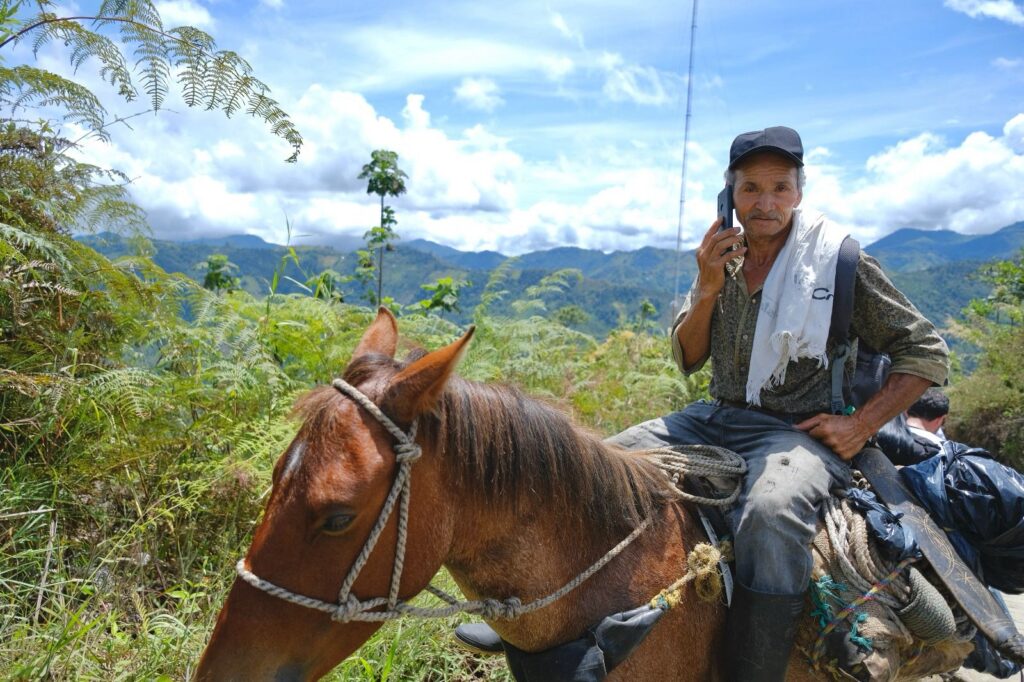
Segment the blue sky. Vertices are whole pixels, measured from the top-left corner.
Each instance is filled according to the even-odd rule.
[[[578,2],[379,2],[168,0],[158,3],[167,25],[190,23],[213,33],[219,45],[245,55],[308,140],[298,164],[284,165],[288,150],[256,122],[189,110],[172,100],[168,112],[133,120],[133,131],[118,130],[111,143],[87,142],[82,154],[129,173],[135,197],[148,212],[156,236],[180,238],[246,232],[283,243],[286,215],[301,243],[360,235],[377,220],[375,202],[355,176],[373,148],[395,149],[409,177],[408,194],[394,201],[402,238],[423,237],[464,249],[492,248],[510,253],[569,244],[607,250],[676,245],[691,4],[616,0]],[[1024,218],[1024,3],[1012,0],[780,1],[703,0],[699,5],[683,242],[692,247],[710,223],[730,140],[738,133],[780,123],[799,129],[808,153],[808,184],[803,205],[822,209],[868,243],[904,226],[984,234]],[[38,56],[43,67],[67,70],[56,49]],[[121,114],[140,110],[138,104],[113,107]],[[32,59],[22,47],[12,61]]]

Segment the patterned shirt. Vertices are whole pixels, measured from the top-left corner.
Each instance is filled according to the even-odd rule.
[[[873,348],[890,355],[892,363],[891,371],[919,376],[939,386],[945,382],[949,366],[947,346],[934,327],[887,278],[876,260],[861,251],[855,277],[854,306],[850,328],[851,336],[862,340]],[[683,366],[682,347],[676,332],[696,293],[697,281],[693,284],[673,327],[672,338],[673,355],[682,372],[689,374],[699,370],[710,356],[712,363],[711,395],[716,398],[746,403],[746,382],[761,296],[761,288],[748,294],[744,277],[740,271],[735,277],[727,276],[712,316],[709,352],[689,369]],[[779,387],[762,390],[762,408],[791,415],[829,410],[831,391],[831,371],[811,358],[802,358],[787,367],[785,380]],[[847,362],[847,376],[852,376],[856,360],[855,346]],[[830,340],[826,348],[831,358],[834,345]]]

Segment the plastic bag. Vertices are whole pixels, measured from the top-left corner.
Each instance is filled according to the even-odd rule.
[[[1017,594],[1024,592],[1024,475],[991,459],[991,455],[985,450],[947,441],[939,454],[921,463],[904,467],[900,471],[905,483],[940,526],[947,531],[954,546],[968,564],[974,567],[984,583],[1006,593]]]

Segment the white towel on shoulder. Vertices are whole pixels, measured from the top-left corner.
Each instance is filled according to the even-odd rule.
[[[831,320],[839,248],[847,232],[819,212],[797,209],[793,212],[793,227],[785,245],[778,255],[764,283],[750,361],[746,390],[746,400],[752,405],[761,405],[761,390],[774,388],[784,383],[788,364],[801,358],[815,358],[823,367],[828,365],[826,346]]]

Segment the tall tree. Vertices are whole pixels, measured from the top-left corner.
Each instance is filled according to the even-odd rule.
[[[384,205],[385,196],[396,197],[406,192],[405,181],[408,175],[398,167],[398,153],[388,150],[381,149],[372,151],[370,163],[364,165],[358,178],[368,180],[367,193],[380,195],[380,224],[368,231],[364,236],[367,240],[367,245],[370,250],[376,248],[378,251],[376,304],[382,301],[383,254],[385,250],[393,250],[392,242],[399,238],[393,227],[397,224],[392,207]]]
[[[239,287],[240,277],[230,274],[238,270],[237,265],[231,262],[225,254],[210,254],[205,264],[206,274],[204,278],[203,287],[216,292],[226,290],[230,293]]]

